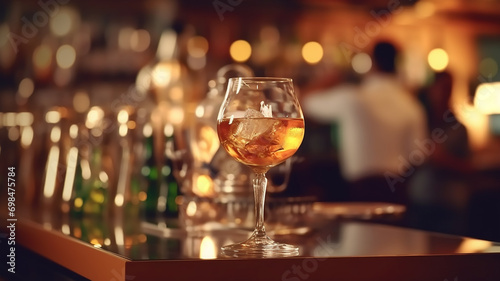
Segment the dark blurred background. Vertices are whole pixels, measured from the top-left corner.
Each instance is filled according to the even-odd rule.
[[[218,69],[230,63],[247,64],[257,76],[283,76],[293,78],[301,100],[316,92],[348,81],[355,83],[372,70],[371,50],[379,39],[391,40],[399,46],[398,72],[406,87],[425,108],[429,109],[429,95],[439,73],[445,72],[452,77],[449,106],[457,121],[464,126],[465,134],[449,137],[462,142],[451,158],[431,153],[426,157],[436,160],[433,165],[418,168],[405,179],[408,186],[408,213],[404,223],[415,227],[500,241],[500,91],[494,83],[500,80],[500,1],[437,0],[415,1],[382,0],[372,1],[317,0],[289,1],[240,0],[188,1],[160,0],[134,1],[21,0],[0,2],[0,152],[2,171],[11,166],[17,167],[21,185],[41,186],[45,175],[51,126],[61,120],[81,120],[95,105],[108,110],[118,104],[136,106],[138,102],[130,91],[130,87],[154,88],[155,78],[146,79],[139,74],[172,54],[164,50],[175,44],[175,57],[186,67],[184,75],[189,78],[190,90],[184,92],[185,116],[193,115],[196,104],[205,97]],[[318,201],[349,201],[349,185],[342,175],[339,160],[339,124],[309,117],[306,110],[306,137],[294,161],[289,185],[282,196],[315,196]],[[167,29],[174,29],[178,39],[159,48],[162,35]],[[160,94],[151,99],[152,104],[162,99]],[[429,121],[433,110],[425,110]],[[36,193],[25,196],[37,197]]]

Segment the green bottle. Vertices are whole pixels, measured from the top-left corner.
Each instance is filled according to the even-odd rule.
[[[144,127],[144,142],[143,165],[141,169],[141,174],[145,181],[145,185],[146,198],[144,202],[144,212],[147,217],[155,217],[158,213],[159,183],[159,176],[158,169],[156,164],[154,143],[153,130],[151,124],[147,123]]]
[[[102,169],[102,147],[94,147],[91,154],[90,163],[90,167],[91,175],[89,180],[84,182],[84,193],[87,193],[88,196],[83,200],[83,211],[84,215],[103,215],[106,211],[108,193],[107,190],[107,175]]]

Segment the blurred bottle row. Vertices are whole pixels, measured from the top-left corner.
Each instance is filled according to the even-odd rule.
[[[135,83],[122,85],[115,83],[94,86],[89,90],[77,90],[72,96],[72,106],[67,106],[65,89],[49,88],[37,92],[37,96],[25,95],[26,100],[43,102],[37,105],[20,103],[19,110],[0,113],[2,141],[0,154],[7,155],[4,165],[15,165],[19,168],[17,198],[27,205],[39,209],[72,214],[76,216],[114,214],[157,216],[177,216],[180,203],[189,204],[191,196],[224,200],[253,196],[250,183],[251,172],[247,167],[233,160],[219,145],[216,127],[216,118],[223,96],[227,79],[233,76],[254,76],[250,67],[239,64],[228,65],[220,69],[209,83],[206,97],[198,97],[193,94],[196,85],[179,56],[180,37],[182,30],[175,26],[165,30],[160,38],[156,57],[138,72]],[[292,162],[288,161],[272,170],[270,192],[280,192],[286,187]],[[33,82],[29,78],[20,82],[18,96],[22,97],[24,92],[33,92]],[[111,94],[113,86],[122,89],[122,95]],[[184,194],[185,200],[180,200],[180,194]],[[50,106],[43,104],[48,98]]]

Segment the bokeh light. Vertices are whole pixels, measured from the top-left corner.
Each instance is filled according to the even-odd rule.
[[[58,111],[54,110],[50,110],[52,111],[48,111],[45,116],[45,121],[48,123],[54,124],[59,122],[61,118],[61,114]]]
[[[87,111],[90,105],[90,99],[88,94],[84,91],[80,91],[76,92],[73,98],[73,106],[76,112],[81,113],[83,113]]]
[[[363,74],[369,72],[372,67],[372,61],[369,55],[365,53],[359,53],[355,55],[354,55],[351,62],[352,67],[355,72],[359,74]]]
[[[492,114],[500,114],[500,82],[495,82],[491,83],[484,83],[479,85],[476,91],[474,99],[474,105],[477,110],[483,114],[487,115]]]
[[[89,110],[89,111],[87,115],[87,120],[86,118],[85,126],[90,129],[97,127],[100,124],[104,117],[104,112],[101,107],[95,106]]]
[[[126,50],[130,49],[131,41],[131,37],[134,30],[132,27],[123,27],[125,28],[121,28],[118,34],[118,46],[122,49]]]
[[[428,55],[428,62],[430,67],[434,70],[439,72],[445,70],[448,65],[449,61],[449,59],[448,55],[446,51],[440,48],[436,48],[431,51]]]
[[[33,124],[34,118],[33,114],[30,112],[19,112],[16,117],[16,121],[17,125],[22,127],[26,126],[30,126]]]
[[[205,236],[202,240],[200,244],[200,259],[213,259],[217,258],[217,251],[218,253],[217,247],[214,240],[209,236]]]
[[[130,36],[130,47],[133,51],[140,52],[147,50],[150,45],[151,38],[149,32],[146,30],[142,29],[138,29],[133,31]]]
[[[323,49],[321,45],[317,42],[313,41],[309,42],[307,42],[302,48],[302,56],[307,63],[311,64],[315,64],[319,62],[323,57]]]
[[[52,18],[51,17],[50,25],[50,29],[54,35],[59,36],[64,36],[68,34],[71,30],[73,26],[73,18],[72,11],[66,8],[61,8],[56,14],[55,12]]]
[[[233,42],[230,47],[230,54],[233,60],[237,62],[243,62],[247,61],[250,57],[252,53],[252,49],[250,44],[247,41],[243,40],[238,40],[234,42]]]
[[[35,49],[33,53],[33,63],[35,67],[41,70],[47,69],[50,65],[52,60],[52,51],[50,47],[48,45],[42,44]]]
[[[65,69],[67,69],[74,65],[76,58],[76,52],[74,48],[72,46],[68,45],[64,45],[60,47],[59,47],[56,54],[56,61],[59,67]]]
[[[18,87],[18,93],[20,97],[24,98],[28,98],[33,94],[34,90],[34,83],[32,79],[28,78],[25,78],[21,80]]]
[[[208,51],[209,47],[209,44],[207,40],[202,36],[194,36],[189,39],[187,43],[187,50],[189,55],[196,58],[204,57]]]

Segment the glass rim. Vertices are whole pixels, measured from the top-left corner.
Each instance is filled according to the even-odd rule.
[[[292,83],[293,79],[292,78],[280,77],[232,77],[228,79],[230,80],[228,81],[241,81],[259,83]]]

